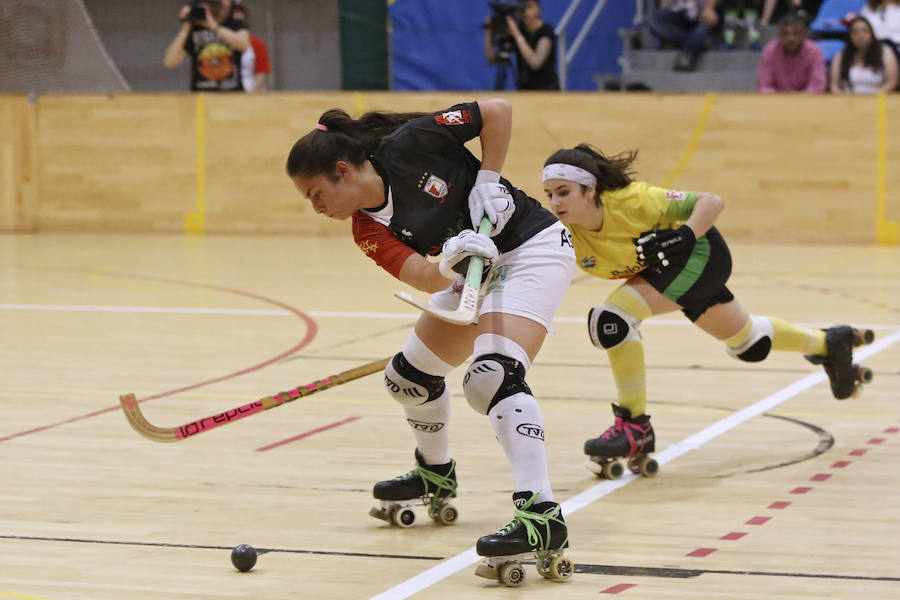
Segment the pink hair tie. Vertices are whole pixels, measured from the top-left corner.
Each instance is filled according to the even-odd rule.
[[[321,123],[317,123],[315,127],[315,129],[322,131],[328,131],[328,127],[325,125]]]

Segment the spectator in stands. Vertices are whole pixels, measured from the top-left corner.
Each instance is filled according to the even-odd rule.
[[[884,43],[890,44],[896,55],[900,55],[900,0],[868,0],[860,12],[861,16],[866,17],[872,26],[876,39]]]
[[[823,0],[781,0],[764,0],[762,15],[760,21],[760,26],[765,26],[774,21],[780,23],[780,19],[787,14],[792,14],[798,16],[808,24],[817,12]]]
[[[849,23],[849,33],[844,48],[834,56],[831,63],[829,88],[832,93],[871,93],[891,91],[897,87],[898,79],[898,62],[892,50],[886,45],[875,39],[873,28],[867,19],[861,16],[856,16]]]
[[[731,50],[735,49],[735,43],[737,30],[742,28],[746,30],[749,49],[756,51],[760,50],[759,12],[759,0],[723,0],[723,10],[724,14],[722,35],[723,41],[720,50]]]
[[[805,21],[797,15],[788,14],[779,21],[779,37],[769,42],[763,50],[759,64],[757,89],[761,92],[824,92],[826,87],[826,72],[823,52],[817,44],[806,37],[807,29]]]
[[[250,32],[250,46],[241,55],[241,67],[244,90],[249,93],[259,93],[267,90],[267,77],[271,72],[271,65],[267,48],[262,40]],[[249,17],[247,9],[242,2],[235,1],[231,17],[244,21],[249,27]]]
[[[179,14],[181,27],[165,52],[164,63],[167,68],[176,68],[186,56],[191,58],[191,91],[243,91],[241,72],[241,53],[250,46],[249,33],[244,22],[232,17],[232,0],[208,0],[200,4],[183,6]]]
[[[510,14],[505,17],[507,37],[515,45],[510,49],[515,53],[516,59],[517,90],[560,90],[556,62],[557,42],[554,27],[542,20],[541,6],[539,0],[525,0],[521,5],[521,23]],[[503,67],[500,61],[504,58],[498,55],[498,38],[493,19],[489,18],[485,24],[485,49],[488,62]],[[499,86],[499,77],[494,89],[504,89]]]
[[[651,31],[659,40],[673,44],[681,49],[672,68],[679,71],[691,71],[695,69],[700,56],[706,48],[713,30],[719,22],[719,17],[716,11],[717,0],[661,0],[660,7],[648,19],[648,25]]]

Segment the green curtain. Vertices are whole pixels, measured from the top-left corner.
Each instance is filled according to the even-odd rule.
[[[342,80],[342,90],[389,90],[388,63],[388,19],[387,12],[388,0],[339,0]]]

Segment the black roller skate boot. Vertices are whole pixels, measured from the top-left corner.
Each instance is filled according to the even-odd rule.
[[[649,456],[655,449],[655,436],[648,414],[633,418],[629,409],[612,404],[615,421],[600,437],[587,440],[584,445],[584,452],[589,457],[584,465],[599,477],[610,479],[619,479],[624,472],[624,468],[617,458],[625,458],[629,469],[634,473],[648,477],[653,476],[660,470],[657,461]]]
[[[874,340],[874,332],[870,330],[858,330],[846,325],[839,325],[825,329],[826,335],[826,355],[804,355],[809,362],[823,366],[829,378],[832,391],[835,398],[840,400],[859,395],[862,390],[861,385],[871,382],[873,375],[871,369],[853,363],[853,348],[860,345],[869,344]]]
[[[455,469],[455,461],[439,465],[427,465],[418,450],[415,451],[416,466],[406,474],[393,479],[379,482],[374,485],[373,494],[376,499],[381,501],[381,507],[371,509],[369,514],[374,517],[404,528],[412,525],[415,520],[415,514],[410,507],[418,505],[427,506],[429,517],[441,524],[448,525],[456,521],[458,514],[456,508],[449,504],[449,500],[456,497],[457,485]]]
[[[516,508],[513,521],[496,533],[479,538],[476,547],[477,553],[484,558],[475,571],[476,575],[498,581],[512,587],[520,585],[526,577],[521,561],[536,557],[538,574],[545,578],[562,581],[568,579],[574,571],[574,565],[570,559],[562,556],[564,548],[568,547],[567,529],[558,502],[548,502],[534,503],[537,495],[530,492],[515,492],[513,498]]]

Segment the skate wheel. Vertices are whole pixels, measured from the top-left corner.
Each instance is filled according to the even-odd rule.
[[[866,367],[858,367],[857,376],[857,381],[863,384],[867,384],[871,382],[874,377],[874,373],[870,368]]]
[[[653,458],[647,457],[642,462],[640,466],[640,474],[646,477],[652,477],[656,475],[659,470],[659,466],[657,461]]]
[[[498,573],[498,578],[500,582],[509,587],[516,587],[521,585],[525,579],[525,571],[519,563],[515,562],[509,562],[500,566]]]
[[[854,329],[855,339],[854,344],[855,346],[866,345],[870,344],[874,341],[875,337],[874,331],[870,329]]]
[[[611,461],[603,465],[602,472],[602,476],[607,479],[614,480],[620,479],[624,472],[624,467],[619,461]]]
[[[411,508],[395,508],[391,514],[391,519],[394,524],[400,527],[405,528],[409,527],[415,522],[415,514]]]
[[[574,571],[574,565],[572,561],[566,557],[562,556],[556,556],[551,561],[549,569],[549,577],[558,581],[564,581],[571,577]]]
[[[458,512],[456,508],[448,504],[446,504],[440,508],[436,516],[436,521],[444,525],[449,525],[455,522],[458,517]]]

